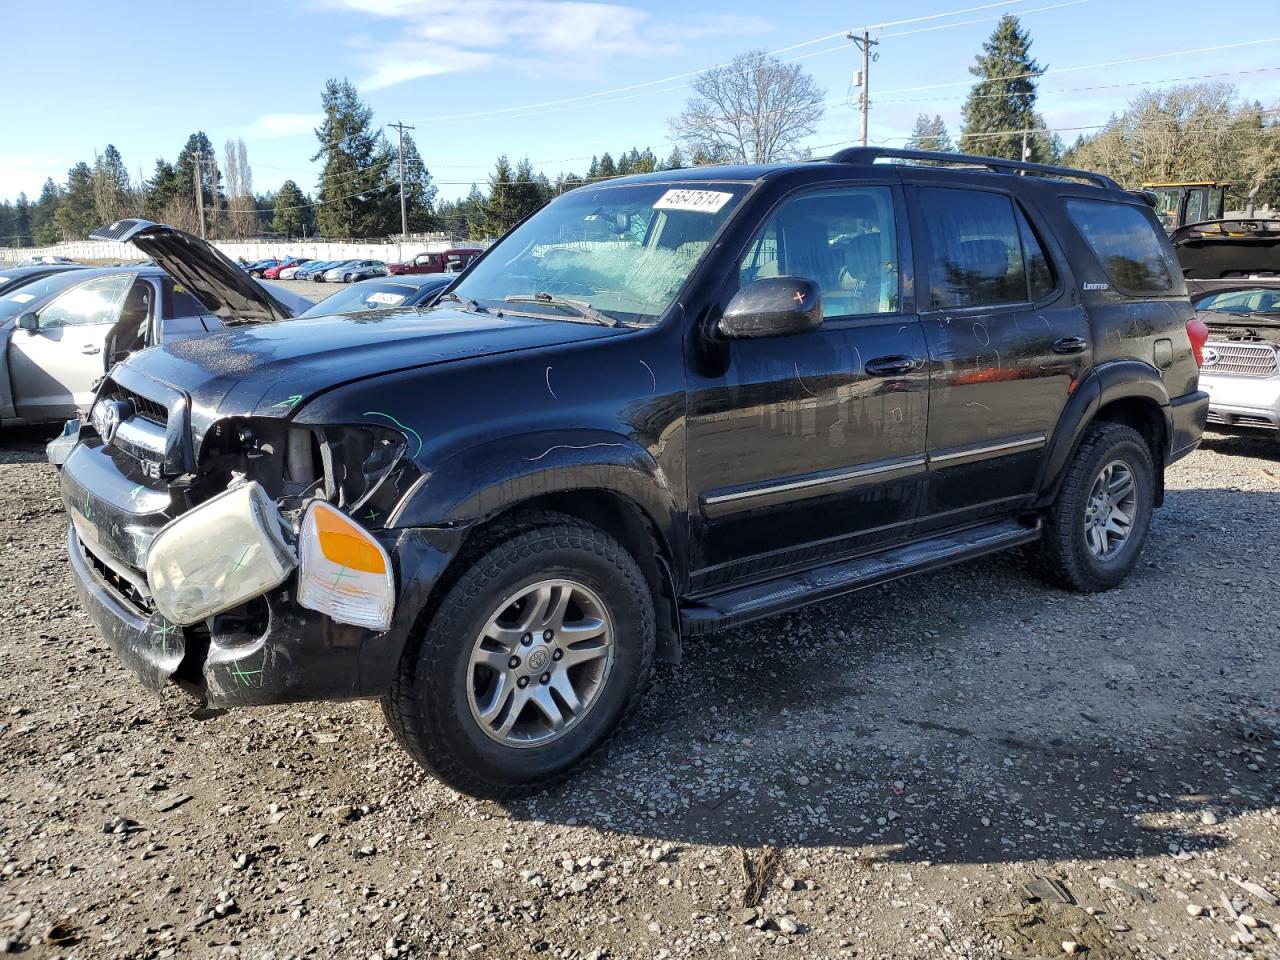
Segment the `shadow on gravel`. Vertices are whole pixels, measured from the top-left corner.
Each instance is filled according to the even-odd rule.
[[[1280,462],[1280,434],[1258,433],[1236,434],[1214,433],[1205,433],[1202,443],[1202,449],[1226,455],[1255,457]]]
[[[62,424],[9,427],[0,428],[0,463],[31,463],[45,460],[45,447],[48,442],[58,436],[61,430]]]
[[[679,669],[661,671],[638,719],[599,761],[550,794],[510,805],[510,816],[631,834],[674,844],[852,848],[869,857],[904,863],[996,863],[1045,859],[1100,860],[1187,853],[1230,845],[1230,818],[1280,805],[1280,711],[1273,625],[1246,627],[1247,617],[1272,617],[1252,601],[1251,555],[1243,547],[1210,570],[1203,560],[1222,527],[1280,503],[1277,495],[1228,489],[1174,490],[1150,540],[1144,565],[1122,589],[1089,598],[1052,590],[1027,575],[1020,554],[1002,556],[867,591],[689,645]],[[1196,603],[1214,591],[1186,593],[1180,582],[1189,574],[1222,588],[1222,608]],[[1279,564],[1265,576],[1280,587]]]

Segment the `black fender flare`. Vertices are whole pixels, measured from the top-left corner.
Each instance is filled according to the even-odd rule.
[[[1124,359],[1102,364],[1092,370],[1077,386],[1068,399],[1046,451],[1041,469],[1036,507],[1049,506],[1056,498],[1066,471],[1086,429],[1104,407],[1118,400],[1133,398],[1151,402],[1160,409],[1164,428],[1163,449],[1158,451],[1160,464],[1167,458],[1173,431],[1169,394],[1159,370],[1150,364],[1138,360]],[[1159,493],[1163,493],[1163,479],[1158,477]]]
[[[670,482],[649,450],[624,434],[602,429],[557,429],[486,440],[483,444],[456,450],[444,459],[424,467],[424,477],[409,490],[393,512],[391,523],[396,527],[469,526],[482,523],[524,503],[546,495],[571,493],[576,490],[607,492],[636,507],[661,540],[660,547],[677,566],[680,562],[679,507],[675,499],[679,486]]]

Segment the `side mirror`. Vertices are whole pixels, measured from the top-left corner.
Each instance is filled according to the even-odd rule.
[[[814,282],[804,278],[782,276],[759,279],[740,289],[727,306],[718,324],[719,333],[728,338],[755,338],[799,334],[815,329],[821,325],[823,317],[821,289]]]
[[[33,312],[23,313],[18,319],[17,324],[18,328],[33,332],[39,331],[39,323],[37,315]]]

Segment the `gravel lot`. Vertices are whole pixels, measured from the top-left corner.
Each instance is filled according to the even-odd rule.
[[[1089,598],[1053,591],[1027,576],[1016,553],[881,587],[691,645],[680,668],[662,668],[639,714],[601,758],[558,791],[506,806],[460,797],[426,777],[393,745],[376,704],[362,702],[201,714],[177,693],[161,702],[145,694],[110,653],[75,603],[64,555],[65,518],[41,447],[46,434],[26,430],[0,439],[0,568],[5,586],[0,623],[0,946],[36,957],[511,957],[542,953],[559,958],[796,957],[1054,957],[1070,949],[1090,958],[1280,956],[1280,702],[1280,447],[1261,440],[1218,437],[1171,471],[1168,505],[1158,513],[1143,565],[1122,589]]]

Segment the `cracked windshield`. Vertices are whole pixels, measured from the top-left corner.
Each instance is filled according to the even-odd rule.
[[[710,183],[695,189],[676,188],[666,184],[606,188],[568,193],[515,230],[460,283],[455,292],[483,307],[567,320],[630,324],[654,323],[667,308],[745,192],[745,185]]]

